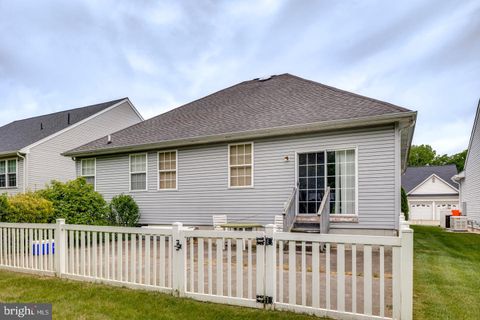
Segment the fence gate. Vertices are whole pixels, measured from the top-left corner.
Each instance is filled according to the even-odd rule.
[[[269,295],[265,290],[268,277],[266,265],[266,247],[272,244],[272,238],[266,237],[266,232],[254,231],[249,232],[213,231],[207,231],[198,230],[182,232],[185,246],[181,255],[185,258],[185,275],[184,280],[185,296],[204,301],[233,304],[237,305],[261,308],[266,304],[273,304],[273,295]]]

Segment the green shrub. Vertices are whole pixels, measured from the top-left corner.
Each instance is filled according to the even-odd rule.
[[[85,178],[78,178],[78,179],[63,183],[57,181],[53,181],[44,189],[37,192],[39,195],[53,203],[56,218],[64,218],[68,224],[104,225],[108,224],[108,206],[102,195],[95,191],[93,185],[87,184]]]
[[[4,218],[8,211],[8,197],[6,193],[0,195],[0,222],[4,222],[6,221],[5,218]]]
[[[405,220],[409,220],[409,208],[407,195],[405,191],[402,186],[401,191],[401,210],[404,214],[405,216]]]
[[[49,223],[54,221],[54,210],[52,202],[42,198],[34,193],[26,193],[8,197],[7,206],[6,214],[2,217],[6,222],[15,223]]]
[[[138,206],[132,196],[128,195],[121,194],[112,198],[110,205],[110,213],[109,220],[110,224],[114,225],[125,226],[137,226],[139,219],[139,210]]]

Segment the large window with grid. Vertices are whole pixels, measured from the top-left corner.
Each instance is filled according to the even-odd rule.
[[[96,159],[92,158],[93,159],[82,159],[81,162],[81,176],[85,178],[87,183],[93,185],[95,188],[96,170]]]
[[[253,143],[245,143],[241,144],[229,145],[229,187],[232,188],[253,187]]]
[[[134,154],[130,156],[130,191],[143,191],[147,190],[147,154]]]
[[[5,160],[0,160],[0,188],[13,188],[17,187],[17,159],[9,159]]]
[[[177,151],[167,151],[165,152],[159,152],[158,155],[159,179],[159,187],[158,185],[159,190],[177,190]]]
[[[313,214],[317,213],[323,198],[326,188],[330,186],[330,194],[329,201],[331,214],[356,214],[356,172],[355,149],[348,149],[346,150],[333,150],[310,153],[299,154],[298,165],[299,189],[298,201],[299,207],[298,212],[301,214]]]

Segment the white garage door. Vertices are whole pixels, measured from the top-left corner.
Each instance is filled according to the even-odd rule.
[[[443,210],[449,210],[458,209],[458,203],[451,202],[451,203],[446,202],[444,203],[436,203],[436,219],[439,220],[440,218],[440,212]]]
[[[432,206],[433,204],[429,202],[420,202],[418,203],[411,203],[410,208],[410,219],[413,220],[432,220]]]

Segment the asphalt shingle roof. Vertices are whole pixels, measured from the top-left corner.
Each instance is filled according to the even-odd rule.
[[[422,182],[433,174],[435,174],[442,179],[451,186],[458,189],[458,184],[453,182],[451,178],[458,173],[455,165],[445,165],[441,166],[433,166],[411,167],[407,167],[406,171],[402,177],[402,186],[408,194],[409,192]]]
[[[350,119],[406,112],[411,111],[398,106],[331,87],[289,74],[281,74],[262,81],[258,79],[242,82],[187,104],[155,117],[112,134],[112,142],[108,145],[106,139],[102,138],[70,151],[66,153],[68,154],[135,146],[146,145],[167,141],[235,133],[329,121]]]
[[[125,98],[74,109],[54,113],[30,118],[16,121],[0,127],[0,153],[4,152],[17,151],[25,147],[51,135],[63,129],[95,114],[125,99]],[[70,125],[67,121],[70,114]]]

